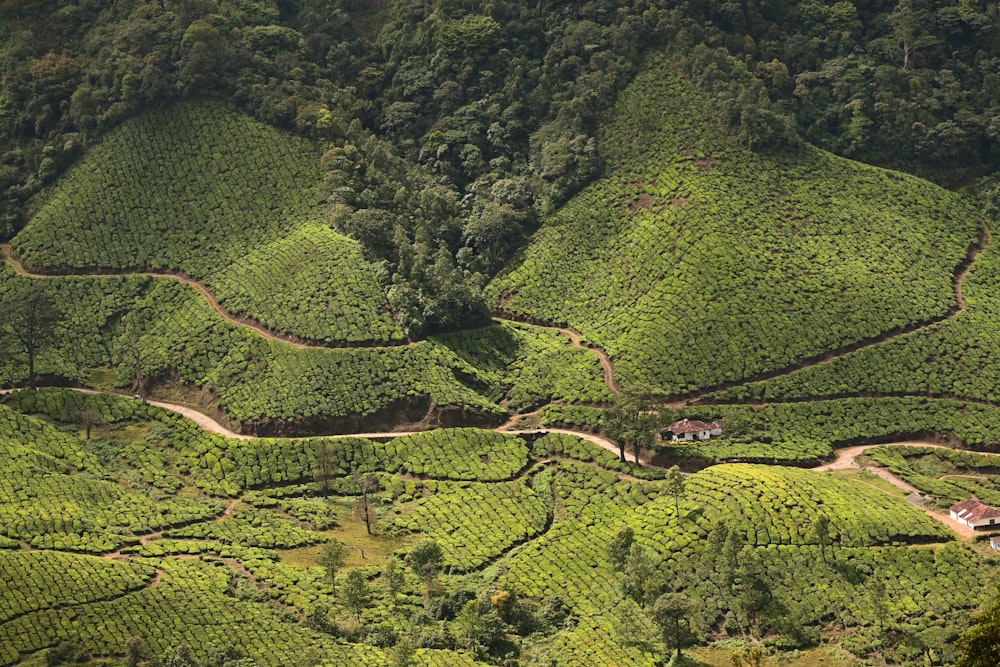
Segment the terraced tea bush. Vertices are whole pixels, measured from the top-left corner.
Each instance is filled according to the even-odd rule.
[[[217,102],[198,102],[142,113],[111,132],[59,182],[22,232],[11,242],[15,251],[30,266],[58,269],[79,268],[176,270],[201,279],[242,257],[250,249],[284,234],[298,222],[318,215],[316,188],[320,180],[317,149],[305,141],[255,121]]]
[[[182,528],[166,531],[165,536],[171,538],[198,538],[212,540],[226,544],[238,544],[243,546],[284,549],[313,544],[322,541],[322,537],[295,524],[267,510],[259,509],[239,510],[231,517],[216,521],[193,524]]]
[[[74,555],[49,551],[0,552],[0,571],[5,584],[0,602],[0,625],[25,614],[61,607],[71,606],[118,598],[148,586],[155,574],[155,568],[147,564],[113,561],[88,556]]]
[[[402,330],[392,319],[385,296],[370,265],[364,258],[358,243],[336,233],[323,223],[309,222],[301,225],[285,236],[270,243],[254,247],[228,267],[211,275],[208,281],[222,306],[232,314],[248,316],[271,330],[290,333],[300,338],[330,344],[350,344],[400,342],[405,340]]]
[[[658,456],[667,461],[681,461],[702,462],[706,465],[727,462],[768,463],[788,465],[818,465],[819,461],[832,456],[833,451],[828,441],[800,437],[795,439],[768,442],[754,441],[744,441],[714,438],[710,441],[689,443],[664,444]]]
[[[398,470],[389,465],[388,470],[439,479],[474,481],[497,481],[509,479],[528,465],[528,445],[521,438],[491,431],[467,428],[443,429],[397,438],[385,445],[386,461],[398,460]]]
[[[488,294],[495,309],[545,321],[570,324],[610,354],[623,387],[673,396],[791,366],[801,359],[947,314],[956,304],[951,278],[977,239],[977,212],[968,199],[911,177],[863,166],[807,147],[793,154],[761,156],[738,145],[697,92],[662,60],[652,61],[620,98],[615,119],[600,131],[610,170],[545,221],[524,252],[523,261],[489,284]]]
[[[904,501],[838,476],[793,468],[744,464],[715,465],[686,478],[685,502],[704,506],[704,521],[709,525],[729,522],[733,525],[746,527],[748,544],[759,546],[783,544],[815,544],[814,526],[821,515],[830,520],[830,531],[838,543],[847,546],[887,545],[897,541],[945,541],[953,537],[950,531]],[[640,513],[666,517],[672,514],[672,498],[662,498],[640,509]]]
[[[283,343],[266,340],[249,331],[223,322],[193,290],[170,281],[157,281],[141,304],[155,315],[139,343],[148,377],[174,377],[186,384],[215,387],[219,407],[236,423],[248,430],[268,434],[319,428],[330,431],[354,430],[366,418],[376,423],[393,423],[411,413],[413,421],[422,418],[432,406],[451,407],[498,420],[506,411],[455,380],[452,353],[428,341],[402,347],[342,349],[297,349]],[[133,378],[133,367],[127,362],[119,367],[119,384],[126,385]]]
[[[979,256],[963,286],[966,308],[953,318],[930,327],[871,346],[818,365],[761,383],[753,384],[729,393],[773,399],[778,398],[825,397],[861,393],[932,395],[1000,403],[1000,357],[996,353],[996,344],[1000,336],[1000,250],[993,244]]]
[[[162,655],[182,642],[189,644],[197,658],[204,659],[212,647],[234,647],[262,666],[291,665],[311,647],[320,647],[334,664],[383,665],[384,660],[379,649],[337,643],[330,637],[288,621],[267,604],[242,601],[226,595],[229,568],[191,561],[164,561],[156,564],[165,573],[157,585],[111,599],[62,608],[45,609],[25,614],[0,625],[0,665],[16,664],[22,654],[34,652],[65,640],[76,641],[94,655],[122,655],[127,637],[141,636],[150,655]]]
[[[524,482],[508,482],[495,484],[442,482],[435,485],[432,495],[419,499],[414,509],[393,520],[395,526],[415,532],[420,532],[439,543],[444,551],[445,564],[459,571],[472,570],[501,555],[515,544],[536,537],[546,526],[547,509],[544,501]]]
[[[481,383],[489,387],[489,397],[517,412],[527,411],[556,400],[572,403],[607,403],[613,398],[605,382],[600,362],[594,353],[583,349],[571,347],[569,338],[552,329],[502,321],[498,326],[435,338],[469,366],[464,370]]]
[[[712,408],[722,414],[724,420],[749,433],[764,433],[777,440],[794,440],[801,437],[834,443],[838,445],[921,438],[938,438],[963,443],[970,448],[993,449],[1000,445],[1000,408],[959,401],[918,397],[857,398],[769,404],[760,408],[732,405],[717,405]]]
[[[549,427],[560,427],[595,432],[600,431],[603,425],[604,409],[583,406],[547,405],[538,412],[542,425]]]

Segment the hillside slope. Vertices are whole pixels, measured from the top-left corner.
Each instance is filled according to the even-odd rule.
[[[43,272],[155,270],[180,273],[203,281],[218,294],[220,304],[232,313],[247,316],[279,332],[328,344],[403,341],[372,267],[362,256],[359,244],[334,232],[324,223],[317,188],[321,179],[317,146],[253,120],[218,103],[204,102],[178,105],[136,116],[112,132],[49,191],[25,229],[12,240],[12,248],[25,264]]]
[[[607,172],[543,224],[515,266],[488,287],[493,306],[515,317],[570,324],[611,355],[624,388],[664,395],[679,394],[788,367],[802,359],[947,315],[957,306],[953,277],[977,243],[977,212],[962,197],[915,178],[854,163],[808,147],[790,155],[764,156],[746,150],[716,121],[707,103],[663,62],[654,60],[620,98],[615,119],[602,130]]]

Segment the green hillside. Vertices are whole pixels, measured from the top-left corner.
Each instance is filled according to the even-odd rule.
[[[803,359],[944,316],[957,306],[952,277],[966,259],[979,234],[976,210],[967,199],[911,177],[853,163],[808,147],[783,155],[762,155],[743,148],[712,115],[708,102],[662,60],[654,60],[622,96],[613,119],[601,131],[607,173],[545,221],[515,265],[488,287],[494,306],[517,316],[570,324],[610,353],[624,388],[672,396],[789,367]]]
[[[42,272],[117,272],[143,270],[180,273],[205,282],[215,293],[221,305],[235,315],[245,315],[271,329],[327,344],[400,341],[404,336],[394,321],[371,265],[362,257],[359,245],[333,232],[322,221],[325,213],[319,203],[319,149],[312,143],[257,122],[218,103],[201,102],[176,105],[139,115],[110,133],[45,195],[27,227],[12,240],[12,247],[25,264]]]
[[[965,306],[955,317],[935,325],[782,377],[750,386],[739,392],[770,399],[819,397],[858,392],[945,396],[996,403],[1000,402],[1000,358],[997,354],[997,341],[1000,336],[1000,253],[993,244],[978,257],[963,286]]]

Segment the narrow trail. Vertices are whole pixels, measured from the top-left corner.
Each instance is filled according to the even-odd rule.
[[[72,273],[41,274],[27,270],[15,256],[9,243],[0,243],[0,254],[6,264],[12,268],[17,275],[35,279],[71,276],[119,276],[128,275],[164,279],[171,279],[188,286],[197,291],[216,314],[229,323],[250,330],[265,339],[290,345],[298,349],[319,348],[340,349],[398,347],[417,344],[412,341],[382,341],[369,343],[329,342],[304,339],[294,335],[271,330],[251,318],[232,314],[221,305],[212,291],[202,282],[180,273],[158,272],[134,270],[122,271],[83,271]]]
[[[617,395],[621,393],[620,385],[615,377],[615,371],[609,356],[602,348],[583,344],[581,333],[571,327],[548,324],[540,324],[532,321],[516,319],[509,313],[504,312],[503,316],[499,315],[493,315],[494,321],[502,323],[507,322],[513,324],[525,324],[558,330],[560,334],[567,336],[570,340],[570,346],[590,351],[597,356],[601,365],[605,383],[611,393]]]
[[[613,394],[618,395],[622,392],[620,386],[614,375],[614,369],[611,361],[608,355],[602,348],[587,346],[582,343],[582,335],[574,329],[567,327],[558,329],[561,333],[569,337],[571,342],[571,346],[588,350],[596,354],[602,367],[605,382],[609,390]]]

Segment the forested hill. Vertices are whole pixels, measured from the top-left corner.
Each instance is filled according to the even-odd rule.
[[[333,226],[365,243],[370,259],[384,263],[383,283],[404,328],[414,335],[473,324],[486,317],[480,290],[537,225],[537,216],[553,209],[603,170],[598,122],[650,52],[666,50],[707,94],[741,143],[757,151],[784,150],[802,140],[862,161],[910,171],[945,184],[992,183],[1000,128],[1000,35],[995,5],[973,0],[903,0],[896,2],[679,3],[657,0],[633,2],[394,0],[388,3],[353,0],[156,0],[51,0],[0,9],[0,239],[10,238],[30,218],[32,196],[46,188],[106,132],[137,112],[181,98],[223,97],[264,122],[320,142],[323,194]]]

